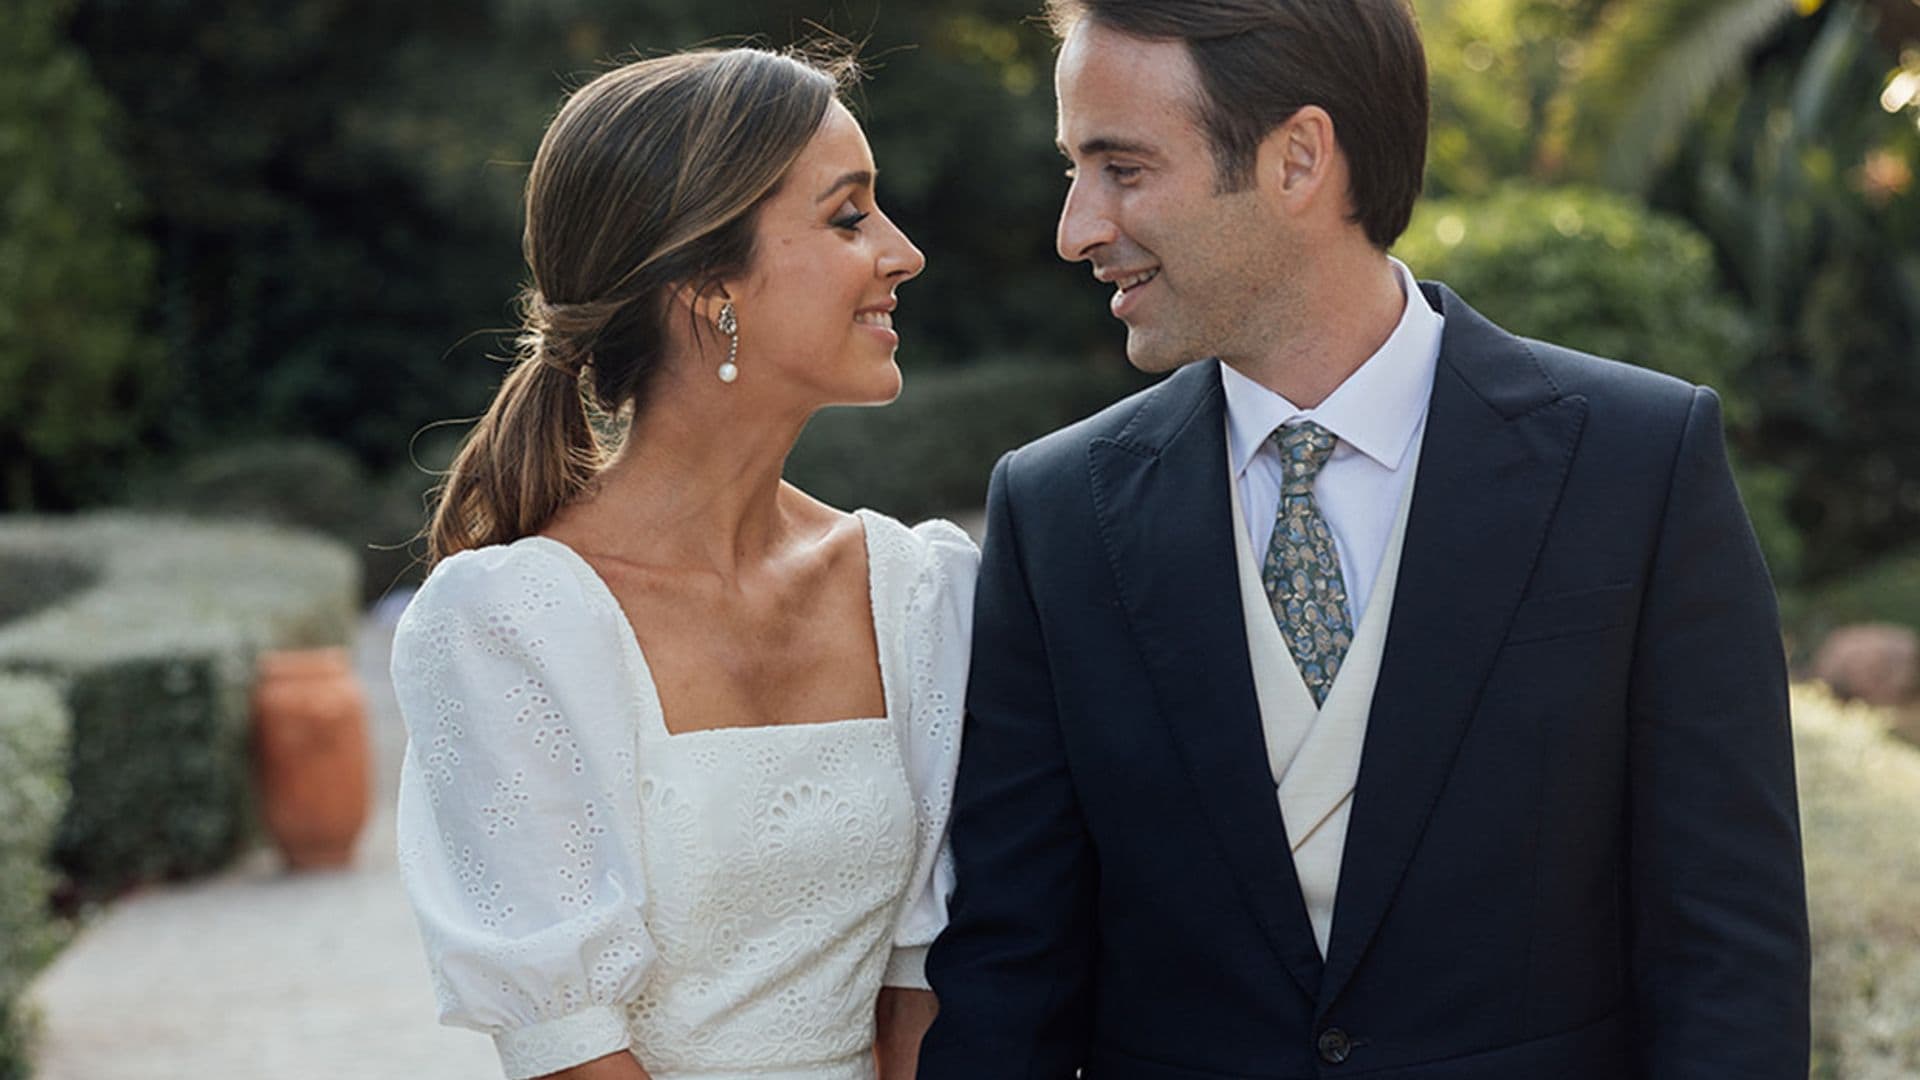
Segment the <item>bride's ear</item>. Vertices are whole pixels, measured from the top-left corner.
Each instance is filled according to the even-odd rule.
[[[703,285],[683,285],[675,289],[673,295],[674,310],[691,314],[695,321],[706,329],[713,329],[719,326],[722,309],[733,301],[733,293],[725,282],[710,282]]]

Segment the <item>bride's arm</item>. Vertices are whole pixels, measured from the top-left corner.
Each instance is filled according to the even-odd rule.
[[[426,948],[442,1022],[486,1032],[494,1039],[506,1077],[517,1079],[561,1074],[627,1049],[631,1042],[625,1005],[635,999],[657,952],[645,925],[646,880],[639,849],[639,803],[631,723],[618,690],[623,674],[611,600],[598,604],[566,562],[537,548],[516,546],[455,555],[439,565],[414,599],[396,631],[392,676],[410,739],[401,774],[396,826],[401,872]]]
[[[880,991],[876,1006],[876,1054],[879,1070],[879,1080],[914,1080],[921,1041],[937,1013],[937,999],[931,991],[898,987],[885,987]]]

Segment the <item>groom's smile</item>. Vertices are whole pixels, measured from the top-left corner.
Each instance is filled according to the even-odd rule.
[[[1115,316],[1123,320],[1138,309],[1139,291],[1158,277],[1159,268],[1136,272],[1111,271],[1096,266],[1095,279],[1115,284],[1115,292],[1110,301],[1110,309]]]

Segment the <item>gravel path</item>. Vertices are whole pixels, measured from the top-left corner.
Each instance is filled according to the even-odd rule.
[[[470,1080],[501,1075],[488,1039],[474,1033],[439,1027],[422,951],[397,875],[392,826],[393,793],[404,740],[385,667],[397,604],[390,603],[368,619],[357,648],[357,663],[368,692],[377,766],[376,803],[351,870],[289,875],[270,852],[257,852],[220,877],[183,885],[151,888],[118,902],[90,925],[37,982],[33,994],[45,1017],[36,1080],[342,1080]]]

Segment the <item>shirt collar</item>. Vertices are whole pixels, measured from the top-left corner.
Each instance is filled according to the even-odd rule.
[[[1242,474],[1272,432],[1283,424],[1303,420],[1315,421],[1342,441],[1389,470],[1398,469],[1426,414],[1445,320],[1427,304],[1410,270],[1400,260],[1388,257],[1401,283],[1405,303],[1400,321],[1386,342],[1314,409],[1303,409],[1224,363],[1220,368],[1227,407],[1229,448],[1236,477]]]

